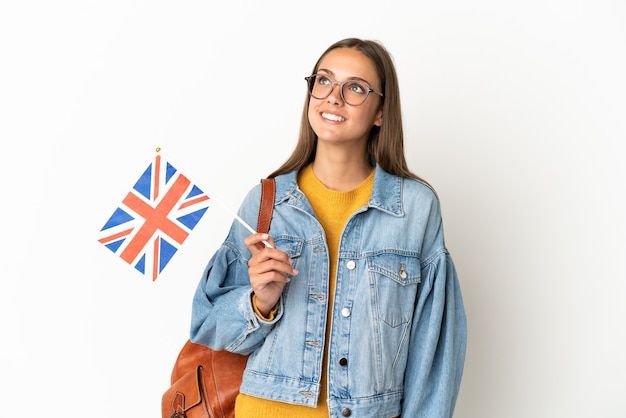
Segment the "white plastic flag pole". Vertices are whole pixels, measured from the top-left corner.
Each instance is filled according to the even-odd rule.
[[[254,234],[258,232],[254,229],[240,217],[224,204],[212,194],[206,193],[210,199],[215,201],[219,204],[228,212],[242,225],[250,232]],[[275,248],[265,240],[262,240],[264,245],[269,248]]]

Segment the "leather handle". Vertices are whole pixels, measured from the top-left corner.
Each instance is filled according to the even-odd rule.
[[[262,191],[258,220],[257,227],[257,232],[267,233],[269,230],[273,212],[275,197],[275,178],[265,178],[261,179]]]

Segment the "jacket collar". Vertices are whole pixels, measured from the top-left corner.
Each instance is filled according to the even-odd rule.
[[[386,173],[377,163],[372,194],[369,201],[368,207],[377,209],[395,216],[401,216],[404,214],[402,206],[402,187],[404,179],[398,176]],[[295,171],[277,177],[276,188],[276,204],[290,199],[292,204],[297,205],[304,196],[298,187],[297,182],[297,172]]]

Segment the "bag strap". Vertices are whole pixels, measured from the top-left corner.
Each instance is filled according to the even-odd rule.
[[[257,232],[268,233],[273,213],[275,198],[275,178],[261,178],[262,191],[257,228]]]

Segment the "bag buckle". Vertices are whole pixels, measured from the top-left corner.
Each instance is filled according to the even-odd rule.
[[[185,405],[185,398],[183,393],[177,392],[172,401],[172,408],[174,411],[170,417],[171,418],[187,418],[187,416],[184,409]]]

